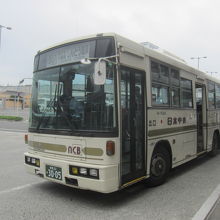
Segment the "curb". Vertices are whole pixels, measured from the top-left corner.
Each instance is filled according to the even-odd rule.
[[[212,213],[216,206],[216,205],[220,198],[220,186],[219,184],[216,188],[208,198],[198,211],[193,217],[192,220],[207,220]]]

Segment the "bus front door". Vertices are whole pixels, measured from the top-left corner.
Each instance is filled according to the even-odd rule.
[[[145,104],[145,84],[145,74],[144,72],[128,68],[122,68],[121,71],[120,94],[121,98],[121,102],[122,128],[121,126],[122,142],[121,140],[122,147],[121,154],[122,152],[121,163],[121,174],[122,178],[121,181],[122,185],[129,182],[144,176],[146,172],[145,167]]]

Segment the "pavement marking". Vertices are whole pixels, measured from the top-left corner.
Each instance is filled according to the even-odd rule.
[[[0,191],[0,195],[12,192],[27,188],[32,186],[35,185],[40,184],[38,183],[31,183],[33,184],[28,184],[16,187],[6,190]]]
[[[28,131],[26,130],[12,129],[6,129],[0,128],[0,131],[7,132],[11,132],[16,133],[14,132],[19,133],[28,133]]]
[[[220,186],[219,184],[216,188],[208,198],[198,211],[194,216],[192,219],[193,220],[203,220],[208,219],[208,218],[212,212],[216,205],[220,197]]]

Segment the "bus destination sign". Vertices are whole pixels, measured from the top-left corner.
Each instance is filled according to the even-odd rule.
[[[91,52],[94,53],[95,49],[95,41],[89,41],[87,42],[79,43],[65,46],[58,48],[52,50],[47,52],[40,55],[39,68],[40,69],[48,68],[51,67],[70,63],[77,62],[84,58],[88,58],[91,56]]]

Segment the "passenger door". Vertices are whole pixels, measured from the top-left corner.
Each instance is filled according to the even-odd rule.
[[[145,118],[145,72],[127,68],[122,68],[121,71],[120,94],[121,98],[122,132],[122,158],[121,162],[122,184],[123,184],[143,176],[145,175]]]
[[[205,98],[204,100],[205,94],[205,88],[203,85],[197,84],[196,85],[196,104],[197,122],[197,153],[199,153],[205,150],[204,148],[205,138],[206,132],[205,134],[204,125],[204,116],[206,107]]]

